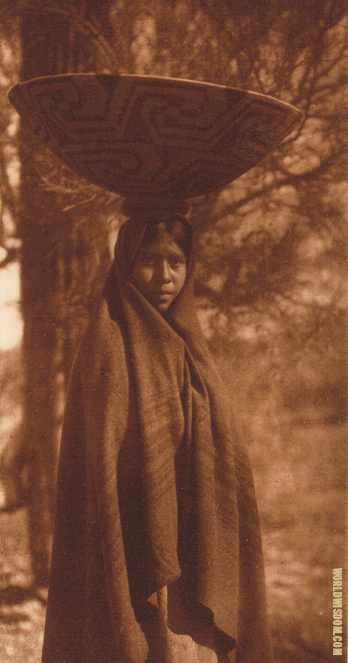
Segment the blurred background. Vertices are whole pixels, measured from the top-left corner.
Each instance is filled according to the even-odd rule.
[[[104,283],[121,217],[118,198],[78,178],[31,135],[7,100],[7,91],[16,82],[43,75],[73,72],[134,73],[195,79],[262,92],[294,104],[305,113],[305,121],[273,155],[224,190],[193,201],[192,218],[199,231],[199,257],[196,290],[200,320],[246,433],[253,466],[263,531],[269,604],[276,662],[323,663],[332,660],[332,569],[345,565],[346,437],[345,249],[347,203],[346,142],[346,2],[338,0],[156,0],[80,0],[2,0],[0,12],[0,245],[0,634],[0,660],[33,663],[40,660],[49,567],[56,463],[67,382],[76,347]]]

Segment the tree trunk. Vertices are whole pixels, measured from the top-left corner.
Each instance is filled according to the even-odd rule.
[[[39,585],[46,585],[48,581],[53,515],[54,511],[56,465],[63,411],[66,375],[70,367],[73,353],[67,334],[67,330],[75,345],[81,320],[72,320],[71,312],[67,312],[66,291],[79,285],[71,283],[70,273],[77,280],[76,260],[69,241],[69,223],[62,224],[61,197],[43,186],[40,174],[51,161],[51,154],[39,145],[23,127],[20,136],[21,177],[21,208],[19,231],[22,241],[21,277],[22,281],[22,310],[24,325],[23,357],[26,383],[24,396],[23,443],[26,450],[28,480],[29,532],[34,580]],[[54,13],[46,12],[44,4],[33,2],[22,15],[21,29],[22,61],[20,80],[26,80],[35,77],[81,70],[100,70],[101,64],[95,61],[100,55],[71,19],[68,4],[63,2]],[[83,290],[89,287],[99,261],[90,250],[88,282],[83,282],[84,275],[80,276]],[[71,8],[83,20],[84,8],[81,3],[71,2]],[[70,245],[70,250],[64,254],[64,247]],[[99,243],[108,244],[107,237]],[[80,298],[86,300],[86,292]]]

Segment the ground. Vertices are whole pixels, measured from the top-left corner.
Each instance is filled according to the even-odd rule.
[[[341,661],[346,659],[332,656],[332,569],[344,566],[345,519],[344,515],[346,462],[345,457],[345,429],[341,426],[319,424],[308,426],[292,426],[286,435],[288,447],[280,452],[277,446],[271,459],[265,459],[260,449],[251,451],[261,512],[269,605],[276,663],[327,663],[334,660]],[[46,592],[35,593],[30,586],[30,564],[26,536],[26,510],[21,509],[11,514],[0,515],[1,549],[0,619],[1,623],[0,662],[40,663]]]

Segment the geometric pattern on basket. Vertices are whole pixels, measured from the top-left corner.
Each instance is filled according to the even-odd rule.
[[[189,198],[199,196],[222,187],[246,172],[278,146],[302,119],[302,113],[293,106],[261,94],[196,81],[142,76],[98,74],[68,74],[34,79],[14,86],[8,95],[12,103],[39,139],[77,173],[95,184],[126,197],[145,198],[149,197]]]

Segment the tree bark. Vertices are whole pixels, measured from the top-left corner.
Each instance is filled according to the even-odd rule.
[[[52,158],[49,152],[40,146],[23,127],[20,134],[21,179],[21,210],[19,224],[19,233],[22,240],[21,278],[22,286],[22,312],[24,324],[23,357],[26,383],[24,396],[23,445],[26,450],[28,483],[29,533],[34,580],[39,585],[46,585],[48,581],[55,494],[55,476],[64,403],[65,385],[81,324],[81,319],[74,320],[71,310],[67,310],[66,299],[72,288],[76,288],[76,298],[80,297],[80,310],[86,303],[87,291],[99,267],[99,256],[90,251],[84,275],[78,272],[80,262],[73,253],[77,243],[68,241],[77,237],[65,219],[62,224],[61,197],[43,186],[41,174]],[[22,65],[19,79],[24,80],[40,76],[104,68],[100,55],[69,15],[69,3],[62,3],[55,12],[45,12],[45,3],[29,3],[21,18]],[[70,2],[70,9],[84,19],[84,3]],[[108,238],[105,232],[105,238],[100,239],[99,253],[104,253]],[[91,245],[86,229],[85,245]],[[77,215],[71,214],[70,219],[72,226]]]

